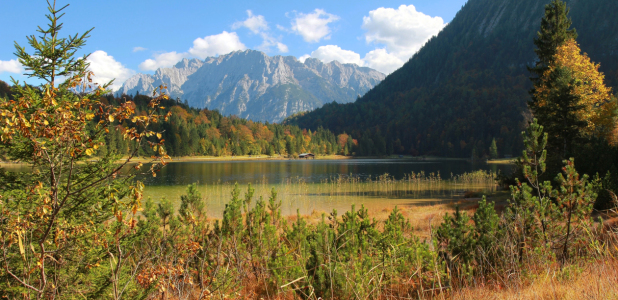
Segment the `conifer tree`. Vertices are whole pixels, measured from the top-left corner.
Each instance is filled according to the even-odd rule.
[[[540,30],[537,34],[537,38],[534,39],[534,44],[538,48],[534,50],[537,55],[538,59],[534,67],[528,69],[537,77],[532,78],[535,88],[539,79],[545,72],[555,56],[557,48],[564,43],[569,40],[577,38],[577,33],[575,29],[570,29],[572,22],[568,16],[569,12],[565,2],[558,0],[554,0],[549,4],[545,6],[545,15],[542,20]]]
[[[546,85],[548,92],[544,105],[535,107],[534,112],[539,121],[544,127],[549,137],[548,141],[549,147],[559,151],[564,158],[570,152],[573,142],[581,136],[581,131],[587,126],[587,122],[579,118],[577,113],[585,107],[581,103],[581,97],[573,92],[575,85],[575,80],[570,69],[564,67],[560,67],[552,71]]]
[[[530,92],[532,99],[528,106],[534,111],[542,100],[538,98],[537,91],[543,84],[541,77],[544,75],[553,61],[558,47],[569,40],[577,38],[577,33],[575,29],[570,29],[572,22],[568,16],[569,10],[564,2],[560,0],[554,0],[549,4],[545,6],[545,14],[541,22],[541,26],[536,38],[534,40],[534,44],[538,48],[534,50],[538,58],[534,67],[529,67],[529,71],[534,75],[530,78],[534,86]]]
[[[496,142],[494,137],[494,139],[492,139],[492,142],[490,148],[490,158],[493,159],[497,159],[498,157],[498,151]]]
[[[100,101],[110,83],[99,85],[92,83],[93,73],[88,70],[87,55],[77,59],[74,54],[83,47],[90,31],[65,38],[60,36],[62,12],[68,5],[58,9],[48,1],[48,27],[39,29],[40,36],[29,36],[28,42],[34,53],[28,54],[25,48],[16,43],[16,55],[30,77],[36,77],[45,83],[38,88],[13,81],[13,99],[0,98],[0,147],[11,161],[22,161],[32,166],[32,172],[23,173],[0,170],[0,250],[3,270],[0,274],[0,294],[13,299],[20,296],[26,299],[61,299],[68,295],[96,293],[106,288],[95,283],[109,281],[114,287],[113,298],[119,299],[117,274],[122,265],[120,261],[127,258],[126,252],[121,251],[123,240],[134,229],[134,217],[141,204],[143,185],[133,181],[134,172],[142,167],[140,163],[129,172],[125,167],[135,155],[135,150],[121,163],[117,163],[120,157],[110,152],[96,160],[92,157],[105,142],[105,136],[114,123],[131,123],[135,128],[123,128],[122,135],[136,145],[148,143],[153,147],[159,147],[159,154],[166,155],[157,137],[161,134],[150,130],[150,125],[165,117],[157,114],[158,103],[166,97],[153,98],[144,114],[136,115],[133,105],[128,101],[113,107]],[[100,266],[99,262],[110,258],[110,268],[114,270],[110,276]]]

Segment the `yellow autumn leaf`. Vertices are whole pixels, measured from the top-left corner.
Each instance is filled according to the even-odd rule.
[[[108,118],[108,119],[110,122],[114,122],[114,120],[115,120],[113,115],[109,115]]]
[[[24,259],[25,261],[25,251],[21,235],[21,232],[17,231],[18,241],[20,253]]]
[[[91,156],[93,154],[93,150],[89,148],[90,149],[86,149],[85,153],[87,154],[85,155]]]

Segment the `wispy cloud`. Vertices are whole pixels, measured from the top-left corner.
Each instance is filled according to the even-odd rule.
[[[167,68],[174,65],[184,58],[195,57],[202,59],[211,56],[215,56],[229,53],[238,50],[244,50],[247,48],[240,40],[238,36],[235,32],[231,32],[223,31],[222,33],[208,36],[202,38],[198,38],[193,41],[193,46],[186,52],[179,53],[175,51],[158,53],[154,54],[152,58],[146,60],[139,65],[139,69],[143,71],[153,71],[159,68]]]
[[[444,21],[441,17],[432,17],[416,10],[413,5],[401,5],[396,9],[383,7],[370,11],[368,16],[364,16],[362,28],[366,30],[365,37],[366,42],[376,44],[383,45],[383,48],[379,48],[368,53],[364,59],[368,66],[375,68],[387,74],[400,67],[411,57],[433,36],[438,34],[446,25]]]
[[[265,19],[263,15],[254,15],[251,10],[246,10],[248,16],[247,20],[235,22],[232,26],[232,29],[238,29],[242,27],[248,28],[250,30],[255,34],[265,31],[269,30],[268,24]]]
[[[13,60],[3,61],[0,60],[0,73],[5,73],[3,72],[12,73],[16,73],[16,74],[25,72],[23,67],[19,62],[19,61],[15,59],[11,59]]]
[[[90,69],[94,74],[94,81],[101,85],[105,84],[114,79],[114,84],[110,87],[114,91],[118,90],[126,80],[136,73],[134,71],[127,68],[104,51],[99,50],[94,52],[88,57],[88,61],[90,64]]]
[[[316,9],[311,13],[295,13],[295,17],[291,20],[291,31],[302,36],[305,41],[311,43],[316,43],[323,39],[327,40],[330,39],[331,29],[328,24],[341,19],[337,16],[329,13],[321,9]],[[288,30],[281,26],[276,26],[282,30]]]
[[[230,53],[230,52],[238,50],[244,50],[247,48],[240,40],[238,36],[235,32],[231,32],[223,31],[221,34],[213,35],[202,38],[198,38],[193,41],[193,47],[189,49],[189,53],[193,56],[203,59],[207,57]]]
[[[178,53],[174,51],[172,52],[160,53],[153,55],[153,59],[148,59],[138,65],[139,69],[145,71],[153,71],[159,68],[165,68],[170,67],[174,65],[183,58],[187,57],[189,53]]]
[[[272,49],[272,47],[276,47],[277,51],[282,53],[286,53],[289,51],[287,45],[283,44],[279,39],[274,37],[271,32],[268,24],[265,19],[263,15],[254,15],[251,10],[247,10],[247,19],[243,21],[236,22],[232,25],[232,29],[238,29],[242,27],[249,29],[253,33],[261,36],[263,41],[262,44],[257,47],[258,49],[269,53]]]

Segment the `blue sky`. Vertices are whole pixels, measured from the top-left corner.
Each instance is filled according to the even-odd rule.
[[[379,1],[347,0],[281,1],[271,0],[251,1],[239,0],[217,1],[161,1],[157,0],[91,1],[82,0],[72,2],[58,0],[57,7],[70,3],[62,20],[65,25],[63,35],[79,33],[95,27],[82,53],[91,53],[91,67],[101,82],[116,78],[115,89],[135,73],[152,73],[158,67],[169,67],[182,58],[204,58],[228,53],[237,50],[252,49],[261,50],[270,55],[290,55],[302,59],[311,56],[327,62],[334,60],[366,66],[388,73],[398,68],[430,38],[450,22],[467,0],[414,0],[406,2],[386,0]],[[0,80],[8,82],[11,77],[33,83],[37,82],[22,75],[24,69],[15,61],[13,41],[26,46],[26,36],[34,34],[37,27],[46,25],[47,2],[40,0],[4,0],[0,16]]]

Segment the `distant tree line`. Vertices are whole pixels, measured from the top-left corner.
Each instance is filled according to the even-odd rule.
[[[313,131],[301,129],[297,126],[265,123],[242,119],[236,116],[224,116],[216,110],[190,108],[186,103],[179,103],[173,99],[162,102],[164,112],[171,113],[168,120],[154,125],[153,131],[161,132],[166,152],[172,156],[222,156],[265,155],[272,156],[279,155],[288,156],[308,152],[320,155],[352,155],[356,150],[356,141],[347,134],[343,133],[336,136],[330,131],[320,127]],[[104,155],[106,151],[114,151],[121,154],[129,153],[134,145],[120,136],[123,127],[130,126],[126,122],[121,124],[114,124],[106,137],[106,145],[100,149],[100,155]],[[151,97],[140,95],[115,97],[108,95],[103,98],[102,102],[117,105],[126,101],[132,101],[138,114],[146,109]],[[139,156],[150,156],[153,150],[144,146],[139,152]]]

